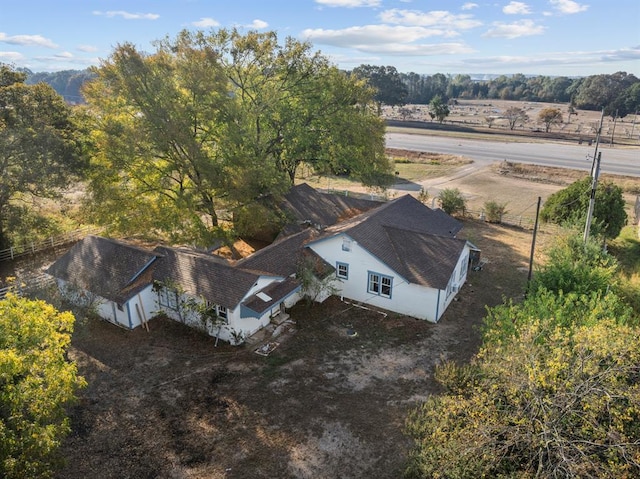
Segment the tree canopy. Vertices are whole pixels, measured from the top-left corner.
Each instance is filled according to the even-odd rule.
[[[549,196],[540,213],[541,220],[560,224],[567,223],[575,225],[581,225],[585,224],[592,187],[592,181],[590,177],[586,177],[573,183],[567,187]],[[621,188],[613,183],[605,182],[599,182],[596,191],[594,211],[591,229],[591,233],[603,235],[608,238],[614,238],[618,236],[626,221],[625,203]]]
[[[0,64],[0,248],[8,247],[7,225],[11,218],[22,214],[25,202],[30,196],[41,197],[54,197],[84,170],[85,163],[83,157],[83,144],[78,135],[72,111],[52,88],[45,84],[25,85],[25,73],[17,72],[5,65]]]
[[[536,285],[521,303],[512,302],[489,309],[485,319],[482,349],[469,364],[443,363],[436,368],[435,376],[444,388],[445,393],[432,396],[409,414],[406,431],[415,440],[405,477],[414,478],[521,477],[636,477],[640,471],[640,392],[637,382],[640,342],[638,315],[613,292],[598,288],[590,290],[589,285],[598,285],[615,264],[606,260],[606,253],[596,252],[598,245],[589,243],[588,262],[595,267],[577,268],[579,275],[566,266],[551,276],[565,275],[573,278],[574,288],[569,292],[548,290],[544,284],[556,284],[547,278]],[[561,253],[563,260],[578,259],[577,252],[570,248]],[[556,268],[555,257],[550,257],[549,268]]]
[[[234,30],[221,30],[211,33],[182,31],[174,40],[167,38],[155,43],[156,51],[151,54],[142,53],[130,44],[119,45],[108,59],[96,71],[98,78],[84,89],[95,123],[96,156],[91,183],[92,203],[100,208],[95,211],[102,222],[118,225],[122,231],[149,231],[149,227],[174,239],[209,244],[212,238],[219,235],[219,215],[267,194],[282,194],[292,185],[298,166],[304,162],[321,172],[347,173],[369,185],[380,185],[388,181],[390,166],[384,152],[384,123],[378,115],[373,101],[374,91],[364,80],[341,72],[322,55],[311,52],[309,44],[287,38],[282,45],[274,32],[241,34]]]
[[[435,96],[429,104],[429,114],[432,119],[436,119],[441,124],[449,114],[450,112],[448,105],[444,102],[440,96]]]
[[[429,104],[435,96],[440,96],[445,103],[450,99],[493,99],[563,103],[572,103],[575,108],[591,110],[605,109],[606,114],[623,117],[640,109],[640,99],[638,95],[640,79],[631,74],[620,72],[577,78],[540,76],[526,76],[522,74],[501,75],[488,79],[472,80],[469,75],[450,75],[439,73],[428,75],[411,72],[396,72],[394,67],[386,66],[362,65],[353,70],[364,74],[378,89],[377,97],[384,103],[392,105],[409,104]]]
[[[562,113],[558,108],[547,107],[541,110],[538,115],[538,120],[545,125],[545,131],[549,133],[551,126],[561,124],[563,120]]]
[[[84,385],[84,380],[78,375],[76,365],[66,360],[74,321],[73,314],[57,312],[54,307],[43,302],[23,299],[10,295],[0,302],[0,476],[9,479],[38,478],[49,477],[56,464],[56,452],[61,440],[70,430],[64,407],[74,399],[75,390]]]

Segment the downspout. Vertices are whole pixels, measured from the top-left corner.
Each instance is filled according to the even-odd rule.
[[[130,307],[130,303],[128,300],[126,304],[127,306],[127,312],[129,327],[129,329],[133,329],[131,314]]]
[[[442,290],[438,289],[438,294],[437,298],[436,311],[435,322],[437,323],[439,319],[439,311],[440,297],[441,291]]]
[[[112,301],[111,304],[112,304],[112,308],[114,323],[117,324],[118,324],[118,322],[116,308],[115,302]]]

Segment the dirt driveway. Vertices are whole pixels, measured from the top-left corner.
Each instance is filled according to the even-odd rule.
[[[383,478],[400,477],[409,444],[402,430],[408,410],[438,388],[432,378],[434,365],[443,359],[466,361],[478,350],[484,304],[494,304],[504,296],[519,296],[524,285],[531,233],[467,220],[464,231],[482,250],[489,262],[481,272],[470,272],[469,280],[440,323],[436,325],[401,316],[362,309],[333,298],[319,306],[300,305],[291,310],[295,331],[274,339],[281,344],[266,358],[253,353],[256,346],[236,348],[224,345],[170,320],[154,319],[149,330],[124,331],[104,322],[92,321],[78,325],[71,353],[89,384],[71,415],[73,432],[61,449],[68,463],[57,477],[66,479],[85,478]],[[358,333],[354,338],[346,333],[349,329]]]

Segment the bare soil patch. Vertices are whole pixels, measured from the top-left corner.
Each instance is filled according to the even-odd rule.
[[[480,347],[480,327],[486,304],[495,305],[505,297],[520,297],[524,288],[531,232],[465,219],[464,234],[481,248],[488,262],[482,271],[474,273],[438,325],[398,315],[363,309],[334,298],[310,308],[302,304],[290,310],[296,330],[287,337],[279,337],[280,346],[265,358],[254,353],[255,345],[232,348],[170,320],[159,318],[150,321],[150,330],[126,331],[98,320],[78,323],[71,354],[90,385],[80,394],[80,402],[71,411],[72,433],[61,449],[68,464],[56,477],[68,479],[83,478],[379,478],[400,477],[410,443],[403,433],[404,420],[410,408],[440,389],[432,378],[434,365],[443,360],[468,361]],[[354,338],[348,335],[347,330],[358,332]]]

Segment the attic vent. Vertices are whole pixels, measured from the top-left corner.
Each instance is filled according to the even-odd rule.
[[[259,292],[255,295],[259,298],[265,302],[268,302],[272,300],[272,298],[268,295],[263,292]]]

